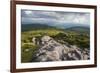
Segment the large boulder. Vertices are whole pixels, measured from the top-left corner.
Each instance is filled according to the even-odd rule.
[[[41,38],[42,46],[35,52],[37,53],[33,54],[32,62],[33,61],[40,62],[55,61],[59,61],[74,60],[84,60],[85,58],[85,60],[89,59],[89,56],[83,53],[81,49],[74,45],[74,46],[71,45],[70,47],[66,45],[59,43],[52,38],[48,36],[44,36]]]

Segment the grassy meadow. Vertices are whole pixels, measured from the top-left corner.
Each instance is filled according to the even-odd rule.
[[[52,28],[48,28],[42,29],[44,28],[40,29],[42,28],[38,29],[34,29],[27,31],[22,31],[21,34],[21,61],[22,63],[26,63],[31,61],[32,57],[35,53],[36,50],[39,49],[40,45],[37,45],[32,42],[32,38],[34,37],[38,39],[40,39],[42,36],[47,35],[51,37],[58,42],[62,44],[76,45],[82,49],[87,48],[91,47],[90,46],[89,42],[90,42],[89,38],[90,38],[89,34],[84,28],[84,32],[82,29],[82,31],[78,29],[78,31],[67,29],[62,29]]]

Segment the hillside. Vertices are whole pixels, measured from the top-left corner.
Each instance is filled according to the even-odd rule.
[[[87,52],[88,50],[88,55],[85,57],[88,57],[88,58],[85,58],[86,60],[89,59],[89,51],[90,45],[90,39],[89,34],[86,33],[89,32],[89,28],[83,27],[73,27],[66,29],[62,29],[47,25],[41,24],[26,24],[28,25],[23,24],[22,26],[21,41],[21,62],[26,63],[26,62],[30,62],[31,60],[31,62],[48,61],[56,61],[63,60],[61,61],[68,60],[80,60],[84,59],[79,57],[78,56],[74,57],[72,55],[71,59],[68,54],[71,53],[77,55],[78,53],[76,51],[82,50],[79,52],[82,52],[86,50]],[[42,40],[43,36],[44,37],[47,36],[52,39],[49,40],[49,41],[45,41],[44,43],[42,42],[46,39]],[[73,49],[76,49],[72,47],[75,45],[78,48],[75,50]],[[66,52],[62,52],[60,53],[58,52],[59,50],[64,51]],[[57,53],[58,54],[54,54],[54,49]],[[74,51],[75,53],[73,53],[70,49],[74,50]],[[52,43],[48,42],[50,41],[52,40]],[[84,56],[86,55],[78,55],[80,56]],[[82,32],[87,32],[85,33],[80,33]],[[48,57],[49,55],[49,59],[45,57]],[[61,56],[62,56],[61,58],[57,58]],[[43,54],[40,52],[44,52]],[[42,50],[42,51],[39,50],[43,49]],[[46,52],[45,52],[43,51],[48,51]],[[38,56],[37,54],[38,54],[40,55]],[[49,44],[48,46],[47,43]],[[71,51],[66,51],[69,50]],[[49,52],[49,54],[47,53],[48,52]],[[51,57],[54,56],[56,57]],[[39,58],[42,57],[41,59]],[[45,42],[46,44],[44,44]],[[57,49],[58,47],[58,51]],[[35,52],[39,52],[37,53]],[[48,54],[46,55],[44,54]],[[66,57],[65,55],[66,53]],[[69,49],[66,49],[67,48]]]

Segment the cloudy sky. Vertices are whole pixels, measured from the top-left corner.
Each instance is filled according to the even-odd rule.
[[[82,26],[87,25],[87,26],[90,25],[90,14],[85,12],[68,12],[54,11],[43,11],[29,10],[21,10],[21,15],[22,21],[21,19],[22,24],[27,24],[36,23],[40,23],[50,25],[60,26],[59,25],[61,26],[70,24]]]

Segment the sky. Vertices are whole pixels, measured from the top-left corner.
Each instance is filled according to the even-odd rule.
[[[70,25],[73,24],[71,25],[85,26],[83,25],[89,26],[90,24],[90,13],[84,12],[68,12],[54,11],[43,11],[29,10],[21,10],[21,15],[22,21],[21,19],[22,24],[27,24],[38,23],[50,25],[54,26],[58,26],[62,27],[60,26],[66,27],[64,26],[69,26],[70,23]]]

